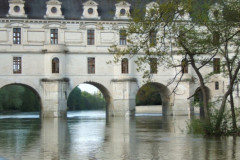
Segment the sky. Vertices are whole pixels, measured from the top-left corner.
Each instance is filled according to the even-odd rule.
[[[97,92],[100,90],[98,89],[92,85],[86,84],[80,84],[78,87],[82,90],[80,91],[85,91],[92,94]]]

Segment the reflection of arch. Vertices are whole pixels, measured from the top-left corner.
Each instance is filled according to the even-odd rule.
[[[172,110],[172,106],[170,105],[171,101],[170,90],[164,85],[160,83],[154,82],[150,82],[146,84],[144,84],[140,89],[139,87],[138,93],[141,89],[141,88],[147,85],[149,85],[153,86],[153,87],[158,89],[162,100],[162,114],[165,115],[173,115]]]
[[[197,104],[198,107],[199,105],[200,112],[200,116],[204,116],[203,104],[202,101],[203,103],[203,98],[201,88],[199,87],[195,90],[194,97],[194,102],[195,106]],[[207,91],[207,98],[208,98],[207,100],[209,101],[211,97],[211,93],[209,88],[205,86],[205,87]]]
[[[35,94],[39,102],[40,106],[40,113],[42,110],[42,102],[41,97],[38,91],[29,85],[21,83],[12,83],[4,85],[1,87],[0,88],[1,89],[5,87],[13,85],[17,85],[25,87],[31,90],[34,94],[34,96]]]
[[[52,73],[59,73],[59,59],[56,57],[52,59]]]
[[[109,113],[109,109],[110,110],[112,106],[111,105],[111,97],[110,93],[106,87],[99,83],[90,81],[85,81],[87,82],[80,83],[78,84],[82,84],[86,83],[84,84],[89,84],[94,86],[100,90],[104,97],[107,104],[106,109],[106,113],[108,117]],[[73,90],[75,88],[74,86]]]

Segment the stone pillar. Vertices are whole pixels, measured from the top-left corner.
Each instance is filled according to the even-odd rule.
[[[56,160],[64,158],[65,159],[71,159],[66,155],[60,155],[65,151],[66,151],[69,146],[68,147],[69,137],[68,128],[66,119],[50,118],[45,118],[47,119],[42,119],[41,126],[41,139],[40,143],[41,145],[41,149],[43,152],[42,157],[41,158],[45,160]]]
[[[130,116],[135,114],[135,101],[137,89],[137,80],[133,78],[128,78],[124,79],[113,79],[112,82],[112,105],[113,105],[109,111],[110,115],[117,116]]]
[[[174,98],[173,105],[173,115],[180,116],[185,116],[192,115],[190,114],[194,111],[191,104],[192,103],[191,99],[187,99],[191,96],[191,82],[188,78],[190,77],[187,75],[183,77],[182,82],[180,82],[176,91],[175,100]]]
[[[69,83],[69,80],[65,78],[61,79],[43,79],[41,80],[42,94],[42,104],[41,117],[44,118],[65,118],[67,113],[67,91]]]

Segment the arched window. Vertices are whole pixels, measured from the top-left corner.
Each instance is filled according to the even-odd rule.
[[[182,71],[182,73],[188,73],[188,63],[186,59],[183,59],[181,63]]]
[[[55,58],[52,59],[52,73],[59,73],[59,59],[55,57]]]
[[[128,73],[128,60],[129,59],[126,58],[122,59],[122,73]]]

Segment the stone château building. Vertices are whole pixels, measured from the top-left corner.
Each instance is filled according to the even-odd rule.
[[[144,84],[142,77],[142,73],[137,72],[134,58],[127,57],[123,58],[122,62],[117,64],[107,64],[113,57],[108,50],[110,46],[117,45],[124,48],[127,44],[127,38],[121,33],[128,24],[131,10],[134,8],[136,1],[97,0],[6,0],[1,0],[0,5],[0,88],[7,85],[14,84],[20,84],[29,87],[35,91],[41,100],[42,106],[41,112],[43,117],[60,117],[66,115],[66,104],[68,96],[72,89],[82,83],[92,84],[101,90],[105,97],[108,103],[107,112],[111,115],[118,116],[134,114],[136,96],[137,92]],[[163,113],[167,115],[187,115],[193,111],[192,98],[187,100],[198,89],[199,85],[191,81],[182,82],[179,86],[177,95],[170,95],[171,91],[174,87],[174,84],[167,86],[169,79],[173,78],[176,72],[172,69],[164,70],[159,65],[157,71],[153,73],[153,85],[160,90],[163,103]],[[222,79],[220,75],[216,75],[214,81],[208,85],[212,97],[222,95],[227,86],[227,80]],[[186,71],[185,78],[189,79],[195,74],[189,66]],[[151,1],[142,1],[145,7],[151,6]],[[145,66],[150,69],[150,66]]]

